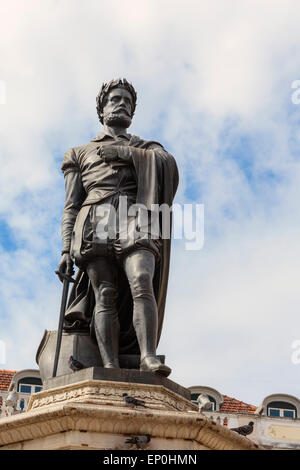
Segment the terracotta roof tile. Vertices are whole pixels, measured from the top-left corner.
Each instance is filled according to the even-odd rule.
[[[3,391],[7,391],[9,388],[11,381],[13,377],[17,371],[1,370],[0,371],[0,390]]]
[[[256,406],[245,403],[234,398],[223,395],[223,403],[220,407],[220,411],[224,412],[235,413],[250,413],[250,414],[254,413],[257,407]]]

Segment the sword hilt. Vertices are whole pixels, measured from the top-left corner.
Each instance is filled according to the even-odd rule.
[[[60,272],[61,271],[55,271],[55,272],[59,277],[61,281],[66,280],[72,283],[75,283],[75,281],[69,274]]]

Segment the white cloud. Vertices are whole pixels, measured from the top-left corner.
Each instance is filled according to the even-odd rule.
[[[60,287],[52,274],[59,255],[59,220],[63,202],[63,181],[59,171],[60,157],[67,148],[86,142],[99,128],[95,111],[95,96],[101,83],[117,76],[125,76],[134,83],[138,92],[138,106],[132,131],[144,137],[161,139],[177,158],[180,167],[181,181],[177,202],[195,201],[205,204],[205,248],[197,254],[184,251],[179,243],[173,251],[172,270],[165,327],[160,348],[162,352],[167,351],[176,379],[190,385],[199,381],[243,400],[256,402],[269,392],[284,391],[297,394],[295,382],[296,368],[290,364],[290,343],[297,338],[299,300],[298,295],[299,184],[300,180],[298,157],[300,108],[291,103],[291,82],[300,78],[298,54],[300,6],[291,1],[200,1],[150,0],[108,3],[90,0],[88,5],[76,0],[52,1],[14,1],[0,5],[1,46],[0,79],[6,82],[6,104],[0,106],[0,215],[14,233],[17,249],[0,253],[1,269],[0,290],[1,294],[0,339],[7,342],[7,367],[14,369],[34,366],[34,354],[44,328],[55,328],[58,317]],[[252,174],[249,179],[242,163],[247,150],[238,140],[246,136],[252,147],[249,156]],[[189,316],[183,324],[182,317],[188,310]],[[266,172],[272,172],[274,178],[266,178]],[[235,148],[240,155],[232,155]]]
[[[165,329],[160,347],[161,352],[166,351],[175,370],[176,378],[183,380],[185,385],[209,383],[229,395],[235,395],[235,390],[239,390],[238,398],[258,404],[263,390],[266,394],[275,390],[296,393],[296,367],[291,363],[292,341],[298,338],[298,307],[300,300],[298,285],[299,273],[299,249],[297,241],[299,230],[292,232],[284,227],[275,234],[270,234],[269,230],[262,226],[255,226],[255,233],[248,234],[244,226],[223,237],[223,244],[209,242],[202,252],[189,254],[176,249],[171,280]],[[289,378],[283,383],[282,375],[289,371]],[[267,390],[264,381],[269,381],[271,385]]]

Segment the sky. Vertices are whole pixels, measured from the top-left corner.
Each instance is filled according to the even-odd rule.
[[[204,242],[201,250],[186,250],[185,240],[174,240],[164,327],[158,350],[173,371],[170,378],[184,386],[201,385],[213,387],[222,393],[258,406],[268,394],[286,393],[300,397],[299,376],[300,366],[295,345],[300,338],[300,104],[295,81],[300,79],[300,4],[290,0],[138,0],[106,2],[99,0],[10,0],[0,0],[0,339],[5,345],[5,361],[0,368],[14,370],[36,368],[35,353],[45,330],[57,330],[62,285],[54,274],[61,252],[60,224],[64,198],[64,182],[60,167],[63,154],[69,148],[86,143],[101,130],[95,110],[95,98],[102,83],[118,77],[125,77],[134,85],[138,95],[137,108],[130,132],[144,138],[159,141],[177,160],[181,181],[174,201],[179,204],[204,204]]]

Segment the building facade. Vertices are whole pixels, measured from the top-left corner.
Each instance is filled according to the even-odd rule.
[[[254,406],[224,395],[212,388],[204,386],[193,386],[189,388],[191,392],[192,401],[197,404],[197,397],[201,394],[207,395],[211,403],[211,407],[207,409],[203,409],[202,413],[211,420],[230,429],[242,426],[247,425],[252,421],[254,424],[252,433],[247,436],[253,442],[266,449],[300,449],[300,401],[298,397],[280,393],[267,396],[258,407]]]
[[[39,371],[30,369],[19,371],[0,370],[0,417],[7,416],[25,411],[31,394],[42,390],[42,382],[40,376]]]

